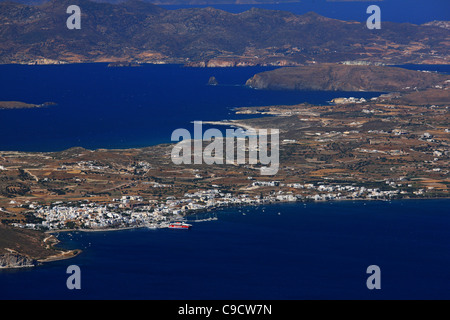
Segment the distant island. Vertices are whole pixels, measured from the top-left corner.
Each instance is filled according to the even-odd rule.
[[[24,109],[39,108],[56,105],[56,103],[52,102],[46,102],[42,104],[33,104],[17,101],[0,101],[0,109]]]
[[[215,86],[219,84],[219,83],[215,77],[213,76],[211,77],[210,77],[208,81],[208,85],[210,85]]]

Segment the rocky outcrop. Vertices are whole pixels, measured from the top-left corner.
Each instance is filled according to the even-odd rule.
[[[33,267],[39,264],[37,261],[26,256],[17,253],[9,252],[11,253],[6,253],[2,255],[0,255],[0,268],[16,268]]]
[[[213,86],[218,85],[218,83],[217,79],[213,76],[211,77],[210,78],[208,82],[208,85],[212,85]]]
[[[123,62],[117,61],[119,62],[112,62],[108,64],[108,67],[138,67],[143,66],[140,63],[136,62]]]
[[[207,62],[206,66],[209,67],[213,68],[222,67],[234,67],[236,66],[236,62],[234,60],[224,59],[216,58],[218,59],[212,59]]]
[[[5,225],[0,222],[0,269],[34,267],[47,262],[72,258],[81,252],[81,250],[73,250],[63,251],[55,248],[54,245],[58,243],[57,238],[41,231],[22,228],[18,228]]]

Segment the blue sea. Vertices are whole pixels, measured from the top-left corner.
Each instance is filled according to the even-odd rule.
[[[201,299],[273,299],[450,299],[450,221],[448,200],[410,200],[386,202],[381,201],[337,202],[275,205],[222,210],[218,212],[218,221],[194,223],[191,230],[141,229],[108,232],[62,233],[58,236],[64,248],[83,248],[83,253],[73,259],[50,263],[34,269],[14,271],[0,271],[0,299],[166,299],[170,300]],[[67,290],[67,266],[79,265],[81,272],[81,290]],[[380,269],[380,289],[369,290],[365,284],[368,278],[367,267],[376,264]]]
[[[65,248],[79,248],[84,251],[74,259],[49,263],[33,269],[0,272],[0,299],[410,299],[450,299],[450,232],[449,200],[389,201],[291,204],[226,209],[218,212],[218,221],[198,223],[189,231],[140,229],[123,231],[87,233],[60,233],[61,246]],[[379,93],[343,92],[296,92],[252,90],[243,85],[255,73],[272,69],[263,67],[217,69],[185,68],[179,65],[145,66],[138,68],[107,68],[106,64],[51,66],[0,66],[0,100],[17,100],[30,103],[57,102],[57,106],[25,110],[0,110],[0,150],[43,151],[57,151],[76,146],[88,148],[122,148],[141,147],[169,141],[172,131],[177,128],[191,128],[193,120],[218,120],[239,118],[231,110],[236,107],[310,102],[324,104],[336,97],[349,96],[371,98]],[[81,268],[81,290],[68,290],[66,268],[73,263]],[[372,264],[381,268],[381,290],[370,290],[366,288],[367,268]],[[409,68],[449,72],[449,66],[405,66]],[[215,76],[220,84],[216,86],[206,86],[209,76]]]
[[[172,132],[179,127],[193,131],[192,121],[205,121],[256,117],[252,115],[236,115],[232,110],[237,107],[291,104],[307,102],[314,104],[326,104],[334,98],[351,96],[368,99],[381,94],[360,92],[282,91],[255,90],[245,87],[245,82],[256,73],[274,69],[269,67],[223,68],[186,68],[180,65],[148,65],[132,68],[108,68],[106,64],[82,64],[74,65],[36,66],[0,65],[0,101],[19,101],[35,104],[41,104],[45,102],[54,102],[58,105],[43,108],[12,110],[0,110],[0,151],[59,151],[74,147],[82,147],[90,149],[107,148],[113,149],[141,147],[163,143],[170,143]],[[405,65],[409,69],[437,71],[450,74],[450,65]],[[219,82],[219,86],[207,86],[210,76],[215,76]],[[204,124],[204,130],[210,127]]]

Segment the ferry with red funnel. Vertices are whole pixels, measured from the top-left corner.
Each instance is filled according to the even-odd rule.
[[[174,229],[190,229],[192,226],[193,225],[182,222],[174,222],[169,224],[169,228]]]

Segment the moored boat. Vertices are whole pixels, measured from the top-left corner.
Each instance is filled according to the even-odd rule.
[[[190,229],[192,226],[193,225],[182,222],[173,222],[169,224],[169,228],[174,229]]]

